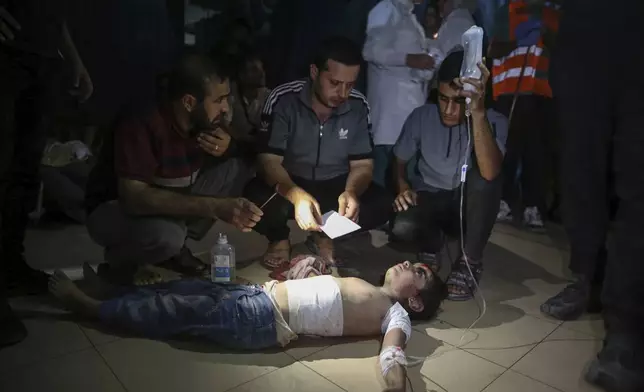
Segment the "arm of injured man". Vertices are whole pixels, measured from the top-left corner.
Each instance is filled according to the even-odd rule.
[[[406,360],[404,350],[406,338],[405,334],[399,327],[388,332],[384,337],[381,352],[379,358],[380,366],[387,391],[405,391],[406,372],[406,368],[404,364]]]
[[[406,367],[407,362],[404,350],[407,343],[411,335],[411,323],[407,313],[400,304],[396,303],[388,312],[383,321],[382,327],[384,335],[379,359],[381,371],[388,391],[405,391],[406,385]]]

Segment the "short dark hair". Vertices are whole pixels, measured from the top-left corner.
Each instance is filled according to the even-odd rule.
[[[206,87],[208,81],[213,79],[222,81],[228,79],[223,66],[212,59],[195,52],[186,52],[181,57],[178,63],[169,74],[168,81],[168,93],[171,100],[178,99],[187,94],[193,95],[199,100],[203,100],[207,92]]]
[[[442,302],[448,295],[448,289],[446,284],[437,274],[433,273],[432,277],[427,286],[419,291],[418,295],[422,301],[423,305],[423,310],[419,312],[415,312],[409,308],[408,303],[403,305],[408,312],[411,320],[425,321],[431,319],[436,316]]]
[[[464,58],[464,54],[463,50],[458,50],[450,53],[443,61],[439,69],[437,78],[439,83],[449,83],[460,76],[460,72],[462,64]]]
[[[330,60],[336,61],[347,66],[354,66],[359,65],[363,62],[360,46],[350,39],[344,36],[333,36],[325,39],[321,42],[316,52],[313,63],[318,69],[323,70],[327,69],[327,62]]]
[[[436,316],[442,302],[448,295],[448,289],[446,284],[436,273],[432,272],[432,277],[425,288],[419,290],[418,295],[423,304],[423,311],[417,312],[409,308],[408,301],[405,301],[401,304],[408,313],[411,320],[418,321],[426,321],[431,319]],[[380,281],[380,285],[383,285],[385,281],[385,274],[382,274]]]

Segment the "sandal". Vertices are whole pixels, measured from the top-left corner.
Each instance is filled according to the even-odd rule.
[[[471,300],[474,296],[483,270],[481,262],[468,260],[470,269],[464,259],[460,258],[455,264],[446,283],[449,293],[447,299],[453,301],[464,301]]]
[[[269,270],[277,270],[282,271],[285,267],[287,272],[290,267],[290,244],[286,247],[278,245],[281,243],[286,241],[280,241],[269,245],[267,250],[264,255],[262,260],[260,263],[263,267]]]
[[[183,277],[178,272],[164,268],[152,265],[142,265],[134,274],[132,280],[133,286],[145,286],[168,282],[181,279]]]
[[[426,265],[435,273],[437,274],[440,270],[442,266],[440,254],[438,253],[419,252],[417,255],[417,261]]]
[[[282,282],[288,280],[288,274],[291,268],[295,265],[294,260],[299,260],[297,257],[289,262],[285,262],[274,268],[273,271],[269,273],[269,277],[275,280]]]
[[[313,235],[309,235],[304,243],[307,248],[313,253],[323,258],[328,262],[330,266],[335,267],[342,267],[346,264],[340,258],[335,255],[330,259],[321,255],[321,249]],[[335,249],[332,250],[335,251]]]

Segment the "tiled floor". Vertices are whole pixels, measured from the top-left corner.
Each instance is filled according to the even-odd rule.
[[[167,391],[216,392],[268,391],[295,392],[382,391],[376,363],[379,344],[377,339],[354,341],[342,339],[303,338],[287,349],[257,353],[236,353],[224,351],[206,342],[194,341],[161,342],[128,337],[73,318],[45,298],[20,298],[12,302],[25,318],[30,335],[22,344],[0,351],[0,391],[14,392],[49,391],[74,392],[98,391],[163,392]],[[601,320],[589,316],[576,322],[561,323],[539,314],[539,304],[565,286],[566,251],[562,241],[521,232],[511,227],[496,227],[486,253],[482,292],[487,302],[487,313],[470,331],[465,330],[479,315],[480,302],[455,303],[446,302],[437,320],[416,325],[406,354],[422,359],[408,373],[412,391],[489,392],[576,392],[597,390],[584,382],[581,376],[584,368],[599,349],[603,332]],[[82,227],[68,227],[61,230],[40,229],[29,232],[28,257],[39,268],[66,267],[72,275],[78,275],[77,267],[84,261],[100,261],[101,251],[89,240]],[[376,232],[341,245],[350,261],[360,254],[351,269],[339,271],[341,275],[359,275],[374,281],[388,263],[406,257],[386,246],[382,233]],[[258,235],[230,232],[231,241],[237,246],[239,261],[251,260],[263,252],[265,243]],[[252,281],[267,281],[267,272],[255,263],[243,262],[238,274]],[[195,251],[205,251],[213,241],[211,234],[205,241],[191,245]],[[293,239],[300,242],[304,236],[296,232]],[[228,229],[220,225],[213,232]]]

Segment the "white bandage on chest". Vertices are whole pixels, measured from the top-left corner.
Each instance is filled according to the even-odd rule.
[[[287,291],[289,307],[289,326],[296,334],[307,334],[321,336],[342,336],[344,328],[342,297],[338,285],[331,275],[323,275],[311,278],[298,280],[288,280],[284,283]]]
[[[397,301],[388,311],[383,320],[381,328],[384,336],[391,330],[399,328],[405,333],[406,338],[405,343],[407,343],[411,336],[411,324],[410,319],[407,312]]]
[[[395,346],[390,346],[383,349],[379,357],[380,363],[381,368],[383,377],[387,376],[386,375],[393,366],[397,364],[403,366],[407,366],[407,362],[405,354],[401,347]]]

